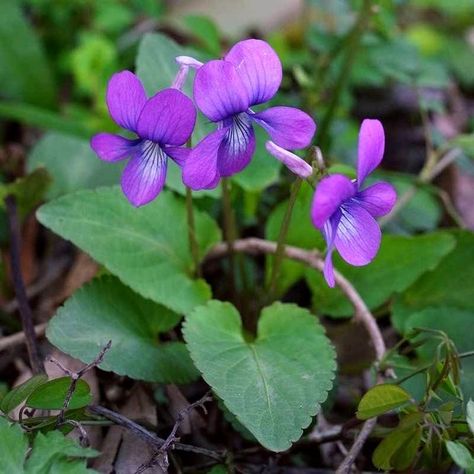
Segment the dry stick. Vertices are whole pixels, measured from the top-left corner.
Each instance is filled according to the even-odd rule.
[[[93,405],[88,407],[88,410],[92,413],[104,417],[118,425],[123,427],[129,430],[146,442],[152,446],[159,449],[166,441],[137,423],[120,414],[101,406]],[[226,456],[226,452],[219,452],[210,450],[203,448],[182,443],[176,442],[173,447],[174,450],[179,450],[199,454],[216,460],[220,462],[224,460]]]
[[[205,413],[207,413],[204,404],[212,400],[211,392],[209,390],[202,398],[195,402],[194,402],[179,412],[174,425],[170,433],[162,445],[149,461],[141,465],[138,469],[135,474],[140,474],[157,464],[158,464],[161,469],[167,471],[169,464],[167,457],[167,451],[171,449],[174,444],[180,439],[175,436],[179,428],[179,427],[184,420],[186,415],[187,415],[194,409],[199,407],[202,408]]]
[[[16,200],[13,195],[9,195],[5,199],[9,224],[10,238],[10,257],[13,282],[18,303],[20,315],[30,362],[33,373],[36,374],[44,373],[44,366],[40,354],[36,338],[32,311],[30,307],[21,270],[21,249],[20,228],[17,211]]]
[[[4,337],[0,339],[0,352],[4,350],[9,349],[19,344],[24,342],[26,337],[24,332],[23,331]],[[43,337],[46,331],[47,323],[42,323],[34,327],[34,331],[37,338]]]
[[[30,299],[38,295],[47,288],[64,273],[63,272],[67,267],[69,263],[67,258],[63,258],[55,265],[48,265],[40,279],[26,288],[27,297]],[[14,313],[18,308],[18,302],[16,298],[4,304],[1,308],[1,310],[7,313]]]
[[[374,317],[365,303],[357,291],[347,279],[340,272],[335,271],[335,282],[353,305],[356,319],[364,325],[370,337],[374,347],[377,363],[381,360],[387,350],[381,333]],[[376,417],[366,421],[342,463],[337,470],[335,474],[344,474],[349,472],[353,463],[371,432],[376,423]],[[233,248],[235,252],[243,252],[253,254],[263,253],[274,254],[277,249],[276,243],[256,238],[240,239],[233,242]],[[304,263],[322,273],[324,269],[324,261],[317,252],[305,250],[297,247],[290,246],[286,246],[284,250],[284,255],[288,258]],[[227,244],[221,243],[211,249],[206,258],[217,258],[227,254],[229,250]],[[382,382],[382,377],[378,376],[378,382]]]
[[[50,361],[56,365],[64,372],[71,377],[71,382],[65,397],[64,403],[62,408],[57,418],[56,428],[65,422],[65,413],[68,408],[76,388],[78,382],[88,371],[102,363],[104,357],[106,353],[110,348],[112,344],[111,339],[108,342],[99,353],[97,357],[90,363],[85,366],[77,372],[73,372],[63,366],[60,362],[53,358],[50,358]]]

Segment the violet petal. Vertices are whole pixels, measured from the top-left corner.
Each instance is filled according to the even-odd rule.
[[[351,265],[360,266],[368,264],[374,258],[378,251],[381,240],[381,232],[379,226],[373,217],[366,210],[356,203],[347,203],[341,206],[341,217],[338,224],[334,242],[337,249],[343,259]]]
[[[242,113],[233,117],[226,133],[218,150],[217,163],[218,172],[221,177],[228,177],[244,169],[250,162],[255,150],[255,135],[252,124],[246,113]]]
[[[362,123],[359,134],[358,151],[357,178],[357,182],[359,189],[360,189],[365,179],[381,162],[384,154],[385,140],[384,130],[380,121],[375,119],[365,119]]]
[[[272,140],[281,147],[288,149],[298,149],[307,147],[310,144],[316,130],[316,125],[312,118],[304,112],[296,108],[283,106],[276,106],[250,116],[268,132]]]
[[[317,229],[322,229],[325,223],[339,208],[342,203],[355,195],[356,189],[354,184],[345,176],[339,174],[335,174],[322,179],[318,185],[315,192],[312,205],[311,214],[313,224]]]
[[[341,217],[341,212],[337,211],[329,220],[327,220],[322,229],[322,233],[326,241],[327,245],[327,251],[324,263],[323,274],[326,281],[332,289],[335,285],[335,281],[334,268],[332,260],[332,255],[335,248],[334,241],[337,229],[337,226]]]
[[[146,94],[142,84],[136,75],[126,70],[113,75],[108,84],[106,96],[106,100],[110,115],[116,123],[122,127],[131,131],[136,131],[138,118],[147,100]]]
[[[146,138],[162,145],[166,144],[179,146],[184,144],[189,138],[193,131],[196,119],[196,110],[191,100],[179,90],[173,88],[169,88],[161,91],[148,100],[144,106],[137,123],[137,132],[141,138]]]
[[[164,148],[165,153],[177,163],[180,167],[183,167],[186,160],[189,156],[191,152],[191,148],[182,147],[178,147],[168,146]]]
[[[194,190],[207,189],[211,189],[218,185],[220,177],[217,166],[218,151],[223,140],[228,130],[227,127],[212,132],[199,142],[192,150],[184,164],[182,177],[184,184]]]
[[[123,172],[121,182],[123,192],[131,203],[137,207],[144,205],[155,199],[162,189],[165,183],[167,168],[167,157],[158,144],[148,140],[143,143],[128,163]]]
[[[281,63],[275,51],[271,48],[269,44],[263,41],[254,39],[242,40],[232,47],[225,57],[225,60],[230,62],[234,65],[246,88],[249,105],[254,105],[266,102],[274,96],[280,86],[282,78],[282,68]]]
[[[267,151],[280,161],[291,171],[298,176],[303,179],[307,178],[312,175],[313,170],[311,166],[304,160],[295,154],[284,149],[280,147],[271,141],[267,141],[265,146],[266,146]]]
[[[365,209],[374,217],[380,217],[389,213],[395,204],[397,197],[395,189],[392,185],[386,182],[378,182],[368,187],[356,194],[354,200],[360,204]]]
[[[248,108],[249,104],[245,87],[237,73],[234,65],[229,62],[221,60],[214,60],[205,64],[197,70],[194,82],[194,98],[198,107],[206,117],[215,122],[228,118],[238,113],[243,112]]]
[[[105,133],[100,133],[93,136],[90,143],[93,150],[102,160],[110,162],[118,161],[124,159],[129,156],[133,149],[141,140],[130,140],[115,134]]]

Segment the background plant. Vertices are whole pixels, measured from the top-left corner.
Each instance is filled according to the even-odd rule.
[[[474,75],[471,2],[307,1],[296,23],[268,32],[257,31],[278,53],[284,68],[283,85],[272,103],[302,108],[319,124],[314,143],[323,151],[323,163],[312,153],[319,175],[342,173],[354,179],[358,128],[362,117],[378,117],[385,126],[387,146],[383,167],[372,178],[390,182],[400,196],[395,210],[380,222],[384,233],[379,254],[370,266],[355,268],[335,256],[336,288],[329,290],[320,272],[322,262],[313,250],[324,251],[324,242],[309,220],[313,190],[309,183],[298,181],[267,154],[258,131],[256,155],[248,168],[227,182],[226,227],[220,189],[192,193],[198,264],[189,247],[186,196],[178,168],[170,164],[167,188],[154,203],[137,211],[125,202],[116,186],[121,169],[100,162],[89,148],[89,136],[100,131],[117,132],[103,101],[107,81],[116,70],[134,69],[150,95],[170,85],[179,67],[173,58],[184,54],[204,61],[220,56],[241,37],[230,37],[208,17],[176,15],[174,6],[158,2],[6,0],[0,20],[0,112],[2,199],[3,226],[0,391],[0,447],[16,446],[0,455],[1,469],[31,472],[104,470],[103,457],[84,463],[101,451],[101,440],[94,442],[92,426],[122,425],[133,438],[122,443],[144,453],[134,465],[126,449],[117,447],[116,469],[126,457],[130,473],[153,464],[175,471],[219,469],[252,472],[269,463],[281,467],[325,467],[347,473],[353,463],[361,469],[448,470],[453,463],[468,472],[473,469],[472,405],[474,377],[470,328],[473,316],[472,185],[472,92]],[[272,405],[258,405],[259,370],[252,353],[276,371],[267,388],[279,394]],[[84,374],[56,351],[53,355],[64,369],[41,368],[53,347],[91,365]],[[26,333],[39,333],[37,359],[29,337],[31,359],[25,355],[15,291]],[[195,144],[213,128],[200,115],[194,137]],[[83,449],[63,435],[71,430],[99,450]],[[297,381],[309,373],[314,377],[306,393]],[[43,201],[36,218],[74,246],[41,227],[32,212]],[[260,414],[272,414],[273,424],[257,424]],[[235,248],[230,259],[220,230]],[[275,243],[286,227],[286,247]],[[294,354],[301,363],[297,369],[287,363]],[[200,374],[213,391],[211,402]],[[28,328],[29,315],[30,307],[36,326]],[[20,376],[26,384],[11,390]],[[205,405],[207,416],[195,409]],[[70,383],[79,377],[73,394]]]

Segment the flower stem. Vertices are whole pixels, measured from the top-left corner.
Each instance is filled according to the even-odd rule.
[[[284,254],[286,238],[287,236],[292,215],[297,196],[303,182],[303,179],[297,178],[292,186],[286,210],[283,219],[278,237],[275,255],[273,260],[272,273],[268,290],[268,300],[271,301],[275,294],[279,275]]]
[[[344,42],[344,47],[347,46],[349,48],[344,59],[333,89],[328,107],[319,127],[318,134],[318,143],[321,148],[326,150],[329,143],[329,132],[335,113],[338,104],[344,88],[350,76],[350,72],[358,51],[363,34],[366,29],[372,10],[371,0],[364,0],[356,21],[353,27],[349,32]]]
[[[232,287],[232,292],[235,292],[236,272],[234,242],[236,238],[236,228],[235,215],[232,208],[229,178],[222,178],[223,211],[224,229],[225,239],[229,249],[230,275],[230,280]]]
[[[195,227],[194,211],[192,197],[192,190],[188,187],[186,187],[186,199],[187,221],[189,244],[192,256],[194,263],[194,270],[197,277],[201,277],[200,267],[199,248],[196,236]]]

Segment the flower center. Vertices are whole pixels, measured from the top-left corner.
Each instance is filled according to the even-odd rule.
[[[246,149],[249,143],[252,125],[251,126],[251,121],[247,113],[243,112],[223,121],[223,126],[230,126],[230,127],[224,138],[223,143],[224,143],[228,154],[235,156],[241,155]]]

